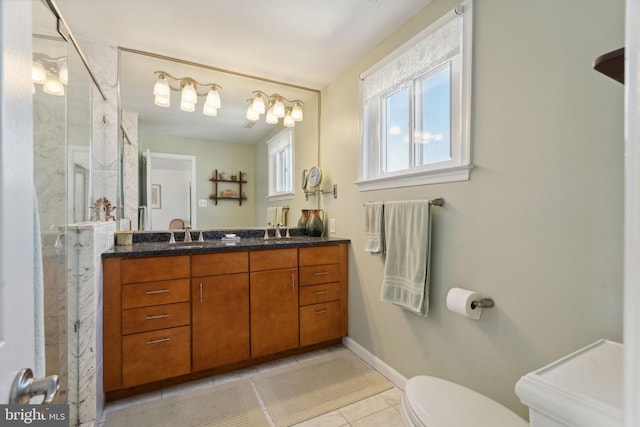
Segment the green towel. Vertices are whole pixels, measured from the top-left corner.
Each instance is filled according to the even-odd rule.
[[[383,225],[383,202],[366,202],[365,207],[365,251],[376,255],[380,255],[384,252]]]
[[[381,294],[381,301],[398,305],[417,314],[426,315],[428,311],[430,240],[430,228],[431,224],[430,205],[428,200],[415,201],[385,202],[384,215],[384,228],[386,257],[385,261],[383,283]]]

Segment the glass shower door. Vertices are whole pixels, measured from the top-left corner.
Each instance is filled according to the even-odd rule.
[[[33,0],[33,65],[34,179],[40,242],[36,251],[36,295],[36,376],[59,375],[60,388],[54,403],[69,403],[70,426],[77,425],[80,419],[79,408],[80,397],[78,288],[69,284],[76,281],[79,272],[70,271],[70,260],[77,258],[80,248],[70,243],[68,225],[88,221],[92,197],[91,167],[92,113],[93,81],[80,55],[73,44],[64,39],[58,31],[58,19],[45,2]]]
[[[67,100],[68,90],[65,85],[65,66],[68,70],[66,41],[57,33],[57,19],[45,4],[39,1],[33,1],[33,67],[32,72],[33,88],[34,136],[34,177],[37,211],[40,227],[40,246],[41,266],[36,262],[36,277],[40,277],[41,281],[36,280],[36,317],[41,323],[36,325],[36,376],[40,375],[37,371],[44,369],[43,375],[58,374],[60,387],[55,403],[66,403],[68,396],[68,331],[67,256],[66,233],[67,214],[66,197],[66,144]]]

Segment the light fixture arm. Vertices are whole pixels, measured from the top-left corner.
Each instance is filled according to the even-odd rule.
[[[287,99],[280,95],[276,93],[269,95],[259,90],[254,90],[252,93],[256,95],[259,94],[263,96],[268,100],[270,101],[273,99],[279,99],[282,101],[286,101],[287,103],[304,105],[303,101],[297,100],[291,100]]]
[[[197,96],[207,96],[209,90],[216,90],[223,89],[218,84],[214,83],[202,83],[190,77],[178,78],[164,71],[154,71],[154,75],[168,77],[167,81],[170,89],[177,92],[182,91],[185,85],[189,83],[189,82],[193,83]],[[200,92],[199,89],[201,88],[205,88],[206,92]]]

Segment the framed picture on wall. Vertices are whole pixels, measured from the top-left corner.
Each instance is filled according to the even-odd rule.
[[[152,184],[151,187],[151,199],[152,208],[155,209],[161,209],[161,185],[159,184]]]

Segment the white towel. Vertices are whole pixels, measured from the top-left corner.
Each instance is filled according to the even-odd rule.
[[[267,210],[267,225],[270,226],[275,226],[277,222],[277,208],[275,207],[268,207]]]
[[[364,250],[373,254],[380,255],[384,252],[383,218],[384,206],[383,202],[367,202],[365,205],[365,246]]]
[[[386,255],[381,300],[398,305],[418,314],[426,315],[428,311],[428,302],[430,271],[429,267],[430,249],[430,234],[431,218],[429,200],[420,201],[386,202],[384,210],[384,230]]]

